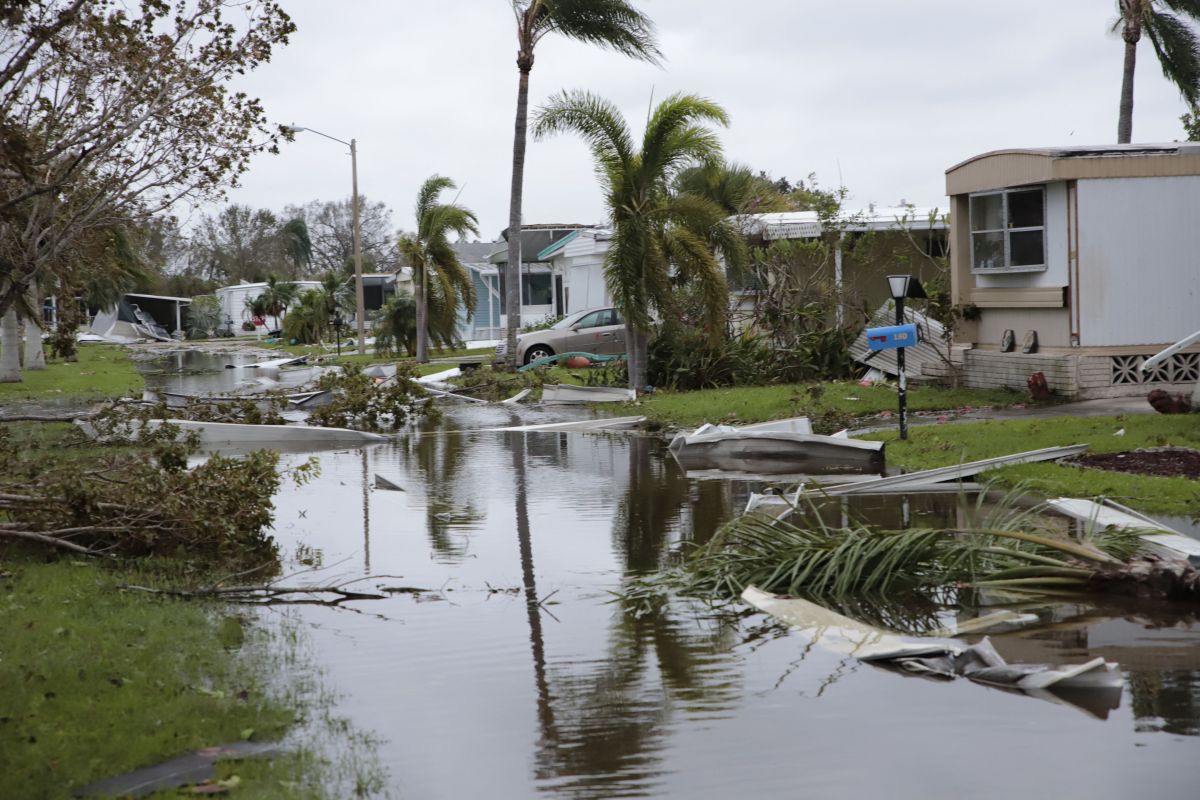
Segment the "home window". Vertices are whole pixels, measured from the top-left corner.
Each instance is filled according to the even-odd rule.
[[[973,272],[1017,271],[1033,271],[1046,269],[1045,242],[1045,192],[1043,187],[1020,189],[970,195],[971,263]]]

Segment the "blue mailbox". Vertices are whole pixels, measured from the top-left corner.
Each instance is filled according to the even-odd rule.
[[[866,330],[869,349],[875,351],[915,346],[919,341],[917,325],[913,324],[899,325],[873,328]]]

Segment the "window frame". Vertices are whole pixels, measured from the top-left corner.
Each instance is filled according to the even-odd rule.
[[[989,191],[971,193],[968,195],[967,232],[970,242],[969,255],[971,273],[977,275],[1034,272],[1045,272],[1048,268],[1047,214],[1046,185],[1014,187]],[[1042,203],[1042,222],[1041,226],[1010,227],[1009,198],[1010,194],[1027,193],[1034,191],[1040,192]],[[1012,253],[1011,237],[1013,233],[1040,231],[1042,235],[1042,258],[1040,264],[1030,265],[1011,265]],[[975,249],[977,234],[997,234],[1003,234],[1003,251],[1004,265],[999,267],[980,267],[976,265]],[[974,225],[974,212],[976,198],[995,197],[1001,197],[1001,228],[975,230]]]

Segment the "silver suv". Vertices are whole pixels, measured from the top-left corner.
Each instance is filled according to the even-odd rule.
[[[625,323],[619,312],[613,306],[576,312],[567,316],[547,329],[517,335],[517,361],[523,365],[542,357],[571,352],[583,352],[601,355],[625,354]],[[506,343],[502,341],[496,348],[497,357],[506,354]]]

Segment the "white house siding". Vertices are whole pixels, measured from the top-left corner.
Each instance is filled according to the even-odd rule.
[[[253,335],[252,332],[242,331],[241,324],[251,318],[245,307],[246,299],[259,297],[266,287],[267,283],[254,283],[252,284],[241,284],[220,288],[215,291],[220,307],[221,325],[225,325],[227,321],[232,320],[232,327],[234,335]],[[322,285],[318,282],[306,281],[296,281],[300,294],[310,289],[320,289]]]
[[[1172,343],[1200,328],[1200,227],[1195,216],[1200,205],[1200,177],[1155,177],[1082,180],[1078,183],[1080,246],[1079,273],[1080,345],[1085,346],[1119,346]]]
[[[601,267],[594,257],[580,259],[566,259],[567,314],[590,308],[607,305],[611,302]]]

